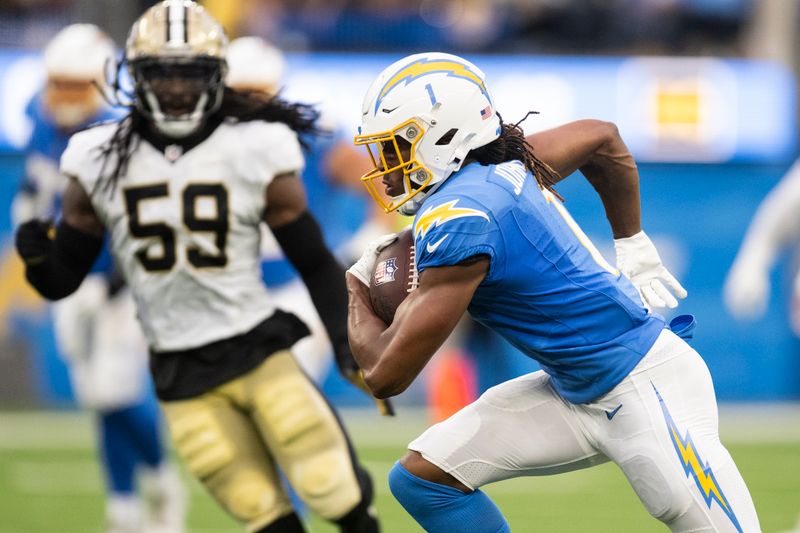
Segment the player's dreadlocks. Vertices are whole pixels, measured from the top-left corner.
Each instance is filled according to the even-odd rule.
[[[501,129],[500,136],[490,143],[470,151],[467,157],[475,160],[483,165],[499,164],[504,162],[516,160],[522,162],[528,170],[532,172],[540,186],[550,191],[563,202],[563,198],[552,188],[556,183],[561,180],[561,176],[547,164],[534,155],[532,146],[528,143],[520,124],[530,113],[517,123],[513,124],[505,123],[499,114]]]
[[[241,122],[256,120],[284,123],[298,134],[301,145],[307,150],[309,136],[315,136],[324,132],[316,125],[320,114],[315,107],[311,105],[286,101],[277,95],[270,97],[258,92],[244,92],[225,87],[220,109],[208,120],[231,120]],[[102,183],[103,189],[113,194],[118,182],[126,173],[129,160],[137,148],[141,138],[138,134],[148,127],[146,118],[130,104],[130,112],[119,123],[113,135],[100,149],[99,157],[104,158],[101,170],[101,179],[97,180],[95,188]]]

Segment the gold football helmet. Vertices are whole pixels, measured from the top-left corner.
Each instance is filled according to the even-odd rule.
[[[160,132],[169,137],[178,138],[192,134],[204,124],[207,118],[217,110],[221,104],[227,67],[225,59],[228,40],[221,25],[201,6],[190,0],[164,0],[147,11],[134,23],[127,40],[125,54],[134,89],[134,105]]]

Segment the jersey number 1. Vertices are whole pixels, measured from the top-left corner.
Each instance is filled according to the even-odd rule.
[[[193,246],[187,248],[187,258],[190,264],[198,268],[222,267],[227,264],[226,246],[229,227],[228,216],[228,193],[222,184],[191,184],[185,188],[182,194],[182,202],[183,224],[192,232],[214,233],[217,253],[209,254]],[[167,196],[169,193],[167,183],[124,189],[124,196],[128,219],[128,225],[131,235],[136,238],[158,238],[161,242],[163,253],[159,256],[153,257],[148,253],[148,249],[143,249],[136,252],[136,256],[146,271],[169,271],[176,263],[176,245],[175,230],[164,222],[139,223],[139,202]],[[196,211],[196,203],[199,198],[209,198],[214,201],[216,209],[214,217],[200,217]]]
[[[590,254],[596,263],[602,268],[614,276],[619,276],[620,274],[618,270],[606,261],[600,252],[572,217],[560,201],[547,189],[540,189],[547,203],[553,206],[562,218],[581,244]]]

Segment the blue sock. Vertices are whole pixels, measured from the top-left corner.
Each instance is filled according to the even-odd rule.
[[[486,494],[479,490],[466,494],[455,488],[431,482],[420,478],[408,471],[397,461],[389,473],[388,480],[391,492],[408,513],[428,532],[433,533],[458,531],[462,533],[510,533],[510,529],[505,519],[497,507]]]
[[[120,411],[123,426],[129,440],[134,448],[136,465],[146,465],[153,468],[158,467],[164,459],[164,441],[162,420],[157,401],[153,393],[149,393],[137,404]]]
[[[121,413],[122,410],[99,413],[99,426],[100,454],[102,465],[110,492],[120,495],[133,494],[135,490],[135,470],[136,464],[134,447],[128,438]]]
[[[100,414],[101,447],[103,464],[111,491],[117,493],[132,493],[135,489],[135,475],[137,466],[146,465],[154,468],[159,466],[164,459],[164,451],[162,443],[162,427],[157,402],[151,394],[136,405],[112,411],[108,411]]]

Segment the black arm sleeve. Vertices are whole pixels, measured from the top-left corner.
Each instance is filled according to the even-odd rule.
[[[354,371],[358,369],[350,351],[347,334],[347,307],[348,303],[344,269],[334,257],[326,245],[318,224],[311,214],[307,210],[295,220],[272,230],[285,255],[302,277],[331,341],[338,366],[341,371]]]
[[[70,295],[78,288],[96,260],[102,248],[103,239],[85,233],[61,221],[57,228],[56,235],[50,252],[41,262],[31,265],[26,263],[26,278],[33,287],[45,298],[51,300],[58,300]]]

